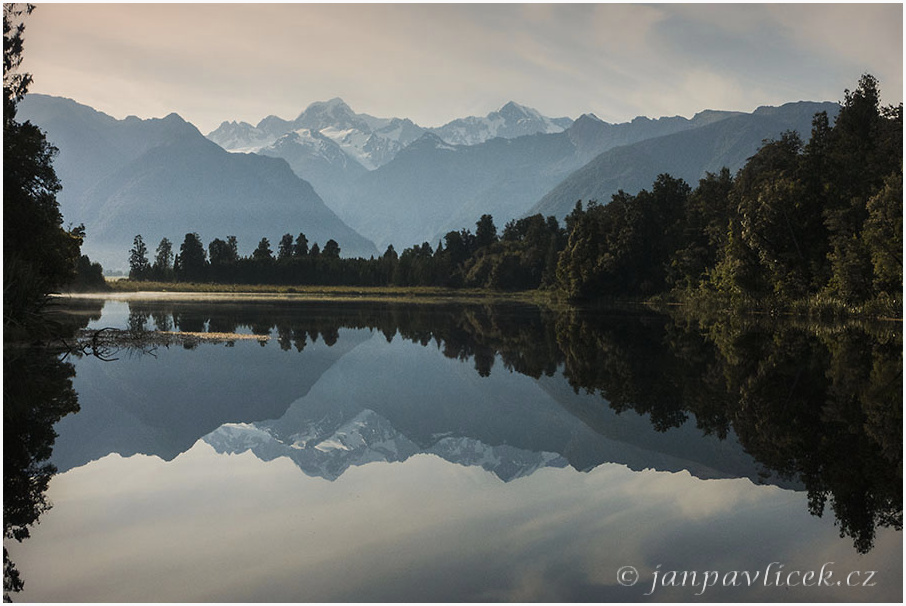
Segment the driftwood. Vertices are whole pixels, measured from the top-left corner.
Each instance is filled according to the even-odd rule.
[[[260,335],[218,332],[197,332],[119,329],[107,327],[99,329],[84,329],[78,332],[74,344],[65,344],[70,352],[83,355],[90,355],[106,361],[117,360],[116,355],[121,351],[153,355],[157,348],[162,347],[168,348],[173,345],[191,349],[202,343],[219,343],[231,346],[237,341],[256,341],[262,344],[269,340],[269,335]]]

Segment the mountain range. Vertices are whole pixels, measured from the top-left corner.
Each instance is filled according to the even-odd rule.
[[[484,117],[464,117],[437,128],[423,128],[405,119],[379,119],[355,112],[340,99],[310,105],[294,122],[270,116],[255,126],[227,122],[207,136],[230,150],[255,152],[285,158],[298,175],[308,180],[344,221],[382,248],[392,243],[397,249],[426,241],[435,245],[447,231],[471,228],[482,214],[491,214],[499,227],[510,220],[538,212],[562,219],[579,199],[605,202],[620,189],[633,193],[650,186],[659,173],[667,172],[695,184],[698,179],[725,166],[737,171],[767,138],[778,138],[786,129],[809,133],[813,114],[825,110],[832,118],[840,107],[834,103],[795,102],[778,107],[762,107],[751,113],[705,110],[692,117],[636,118],[628,123],[610,124],[586,113],[575,120],[547,118],[531,108],[511,102]]]
[[[814,114],[825,110],[833,119],[840,107],[834,103],[797,102],[747,113],[705,110],[692,117],[638,118],[614,125],[587,113],[575,119],[546,117],[531,108],[511,102],[486,116],[461,118],[437,128],[424,128],[405,118],[380,118],[355,112],[340,98],[311,104],[292,121],[269,115],[254,126],[244,122],[225,122],[206,136],[174,113],[162,119],[141,120],[132,116],[120,121],[70,100],[30,94],[20,103],[19,118],[30,120],[47,131],[49,140],[61,150],[55,166],[64,186],[59,198],[66,221],[87,226],[86,253],[109,269],[124,268],[134,234],[141,233],[151,250],[164,235],[178,244],[185,233],[197,231],[204,242],[235,234],[245,255],[265,236],[274,244],[282,234],[305,232],[310,242],[339,241],[343,256],[375,256],[392,243],[397,250],[424,242],[434,245],[450,230],[471,229],[482,215],[491,214],[499,229],[510,220],[537,213],[563,218],[579,200],[606,202],[619,189],[632,193],[651,186],[657,175],[665,172],[695,185],[698,179],[724,166],[736,172],[766,139],[779,138],[784,131],[795,130],[807,137]]]
[[[474,145],[496,137],[509,139],[531,134],[561,132],[574,122],[569,118],[549,119],[536,110],[511,102],[484,117],[471,116],[454,120],[441,127],[427,128],[416,125],[410,119],[390,118],[378,118],[365,114],[356,114],[340,97],[324,102],[316,102],[307,107],[296,119],[289,121],[272,115],[262,119],[256,127],[246,122],[226,121],[206,136],[228,151],[268,153],[281,138],[297,135],[308,138],[313,133],[320,133],[367,170],[373,170],[392,160],[399,151],[426,133],[432,133],[449,143],[459,145]]]
[[[262,237],[270,237],[273,248],[281,234],[304,232],[311,243],[336,239],[346,255],[367,256],[377,253],[374,244],[350,228],[330,210],[308,182],[298,177],[284,160],[256,154],[232,154],[205,138],[196,128],[174,113],[160,119],[141,120],[134,117],[119,120],[68,99],[30,94],[20,103],[18,119],[31,121],[46,131],[48,140],[60,150],[53,164],[64,188],[57,196],[66,222],[85,224],[87,235],[82,251],[107,269],[126,269],[134,235],[141,234],[152,253],[163,236],[169,238],[177,250],[185,233],[198,232],[205,244],[216,237],[237,236],[242,254],[250,253]]]

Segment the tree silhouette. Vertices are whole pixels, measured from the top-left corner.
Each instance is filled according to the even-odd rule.
[[[130,271],[129,278],[136,280],[142,280],[146,278],[151,267],[147,255],[148,251],[141,235],[136,235],[134,239],[133,247],[130,251],[129,258]]]
[[[193,281],[203,280],[205,278],[206,262],[206,254],[198,233],[187,233],[180,248],[179,265],[177,275],[178,279]]]
[[[21,123],[16,120],[17,105],[26,93],[32,79],[30,74],[18,72],[23,56],[24,17],[33,11],[31,5],[4,4],[3,22],[4,38],[4,65],[3,198],[4,336],[35,330],[43,323],[40,313],[46,302],[48,294],[58,290],[74,278],[84,231],[81,227],[69,230],[62,228],[63,221],[56,195],[62,189],[51,162],[58,151],[48,143],[43,132],[30,122]]]

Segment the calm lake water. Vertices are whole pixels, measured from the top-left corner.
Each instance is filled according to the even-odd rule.
[[[556,313],[526,306],[281,302],[107,302],[79,302],[80,317],[87,326],[231,333],[261,337],[119,350],[107,357],[68,356],[80,410],[59,419],[51,460],[57,469],[45,493],[52,505],[24,541],[4,541],[25,585],[15,601],[384,601],[901,601],[903,596],[902,490],[902,335],[900,325],[831,327],[733,320],[705,323],[643,311]],[[9,363],[5,371],[25,378],[29,369]]]

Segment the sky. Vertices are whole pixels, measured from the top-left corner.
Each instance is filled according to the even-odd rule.
[[[903,98],[903,4],[120,4],[41,3],[26,21],[24,69],[35,77],[30,91],[67,97],[114,116],[162,117],[174,111],[207,134],[223,121],[239,120],[255,124],[269,114],[292,120],[311,103],[340,96],[359,114],[408,118],[422,126],[437,126],[467,115],[485,115],[512,100],[557,118],[592,113],[609,122],[623,122],[639,116],[690,116],[705,109],[745,111],[792,101],[840,101],[865,72],[879,79],[883,104],[899,104]]]

